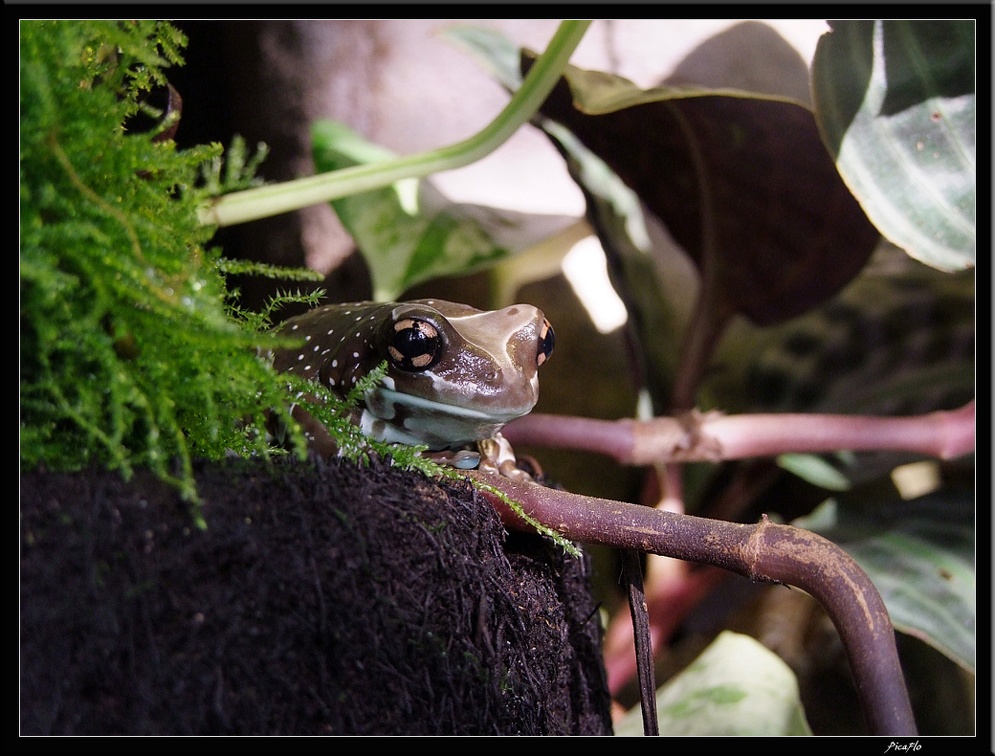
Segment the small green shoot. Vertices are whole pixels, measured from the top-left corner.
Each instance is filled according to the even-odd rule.
[[[368,165],[361,165],[272,185],[241,191],[204,204],[199,211],[200,221],[206,225],[229,226],[388,186],[401,179],[422,177],[474,163],[494,151],[532,117],[559,79],[563,69],[591,22],[587,20],[564,20],[547,48],[502,112],[481,131],[458,143],[426,152]]]

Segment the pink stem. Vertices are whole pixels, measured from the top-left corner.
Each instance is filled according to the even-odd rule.
[[[681,418],[663,417],[645,421],[627,419],[614,421],[536,414],[523,417],[505,427],[504,436],[514,444],[580,449],[605,454],[624,464],[641,465],[663,462],[715,461],[774,455],[791,452],[902,450],[948,460],[972,452],[975,447],[975,404],[973,400],[959,409],[906,417],[833,415],[829,414],[780,414],[724,415],[716,412],[704,414],[693,412]]]

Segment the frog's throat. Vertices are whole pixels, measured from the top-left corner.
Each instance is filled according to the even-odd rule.
[[[494,413],[435,401],[389,389],[380,386],[366,393],[366,409],[361,413],[360,424],[363,432],[370,437],[391,443],[424,444],[433,449],[460,446],[494,436],[507,423],[525,413],[517,411]]]

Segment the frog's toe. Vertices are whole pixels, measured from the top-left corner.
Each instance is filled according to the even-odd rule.
[[[499,432],[492,438],[477,442],[481,455],[480,470],[497,474],[513,480],[532,482],[533,478],[528,469],[523,469],[510,444]],[[538,470],[538,465],[534,465],[533,469]]]
[[[505,460],[498,467],[498,471],[501,476],[517,481],[526,482],[533,482],[532,476],[526,471],[517,466],[516,460]]]

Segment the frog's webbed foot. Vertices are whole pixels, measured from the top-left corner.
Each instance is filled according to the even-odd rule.
[[[477,442],[477,449],[446,450],[437,452],[425,453],[426,457],[438,463],[466,470],[477,469],[514,480],[525,481],[534,481],[528,470],[519,467],[519,462],[509,442],[500,434],[496,434],[494,437]],[[529,466],[537,475],[542,473],[537,463],[529,459]]]
[[[494,437],[477,442],[480,453],[480,459],[479,470],[503,476],[512,480],[532,482],[534,478],[527,471],[520,468],[515,453],[510,444],[501,434],[497,433]],[[537,470],[537,465],[533,464],[533,468]]]

